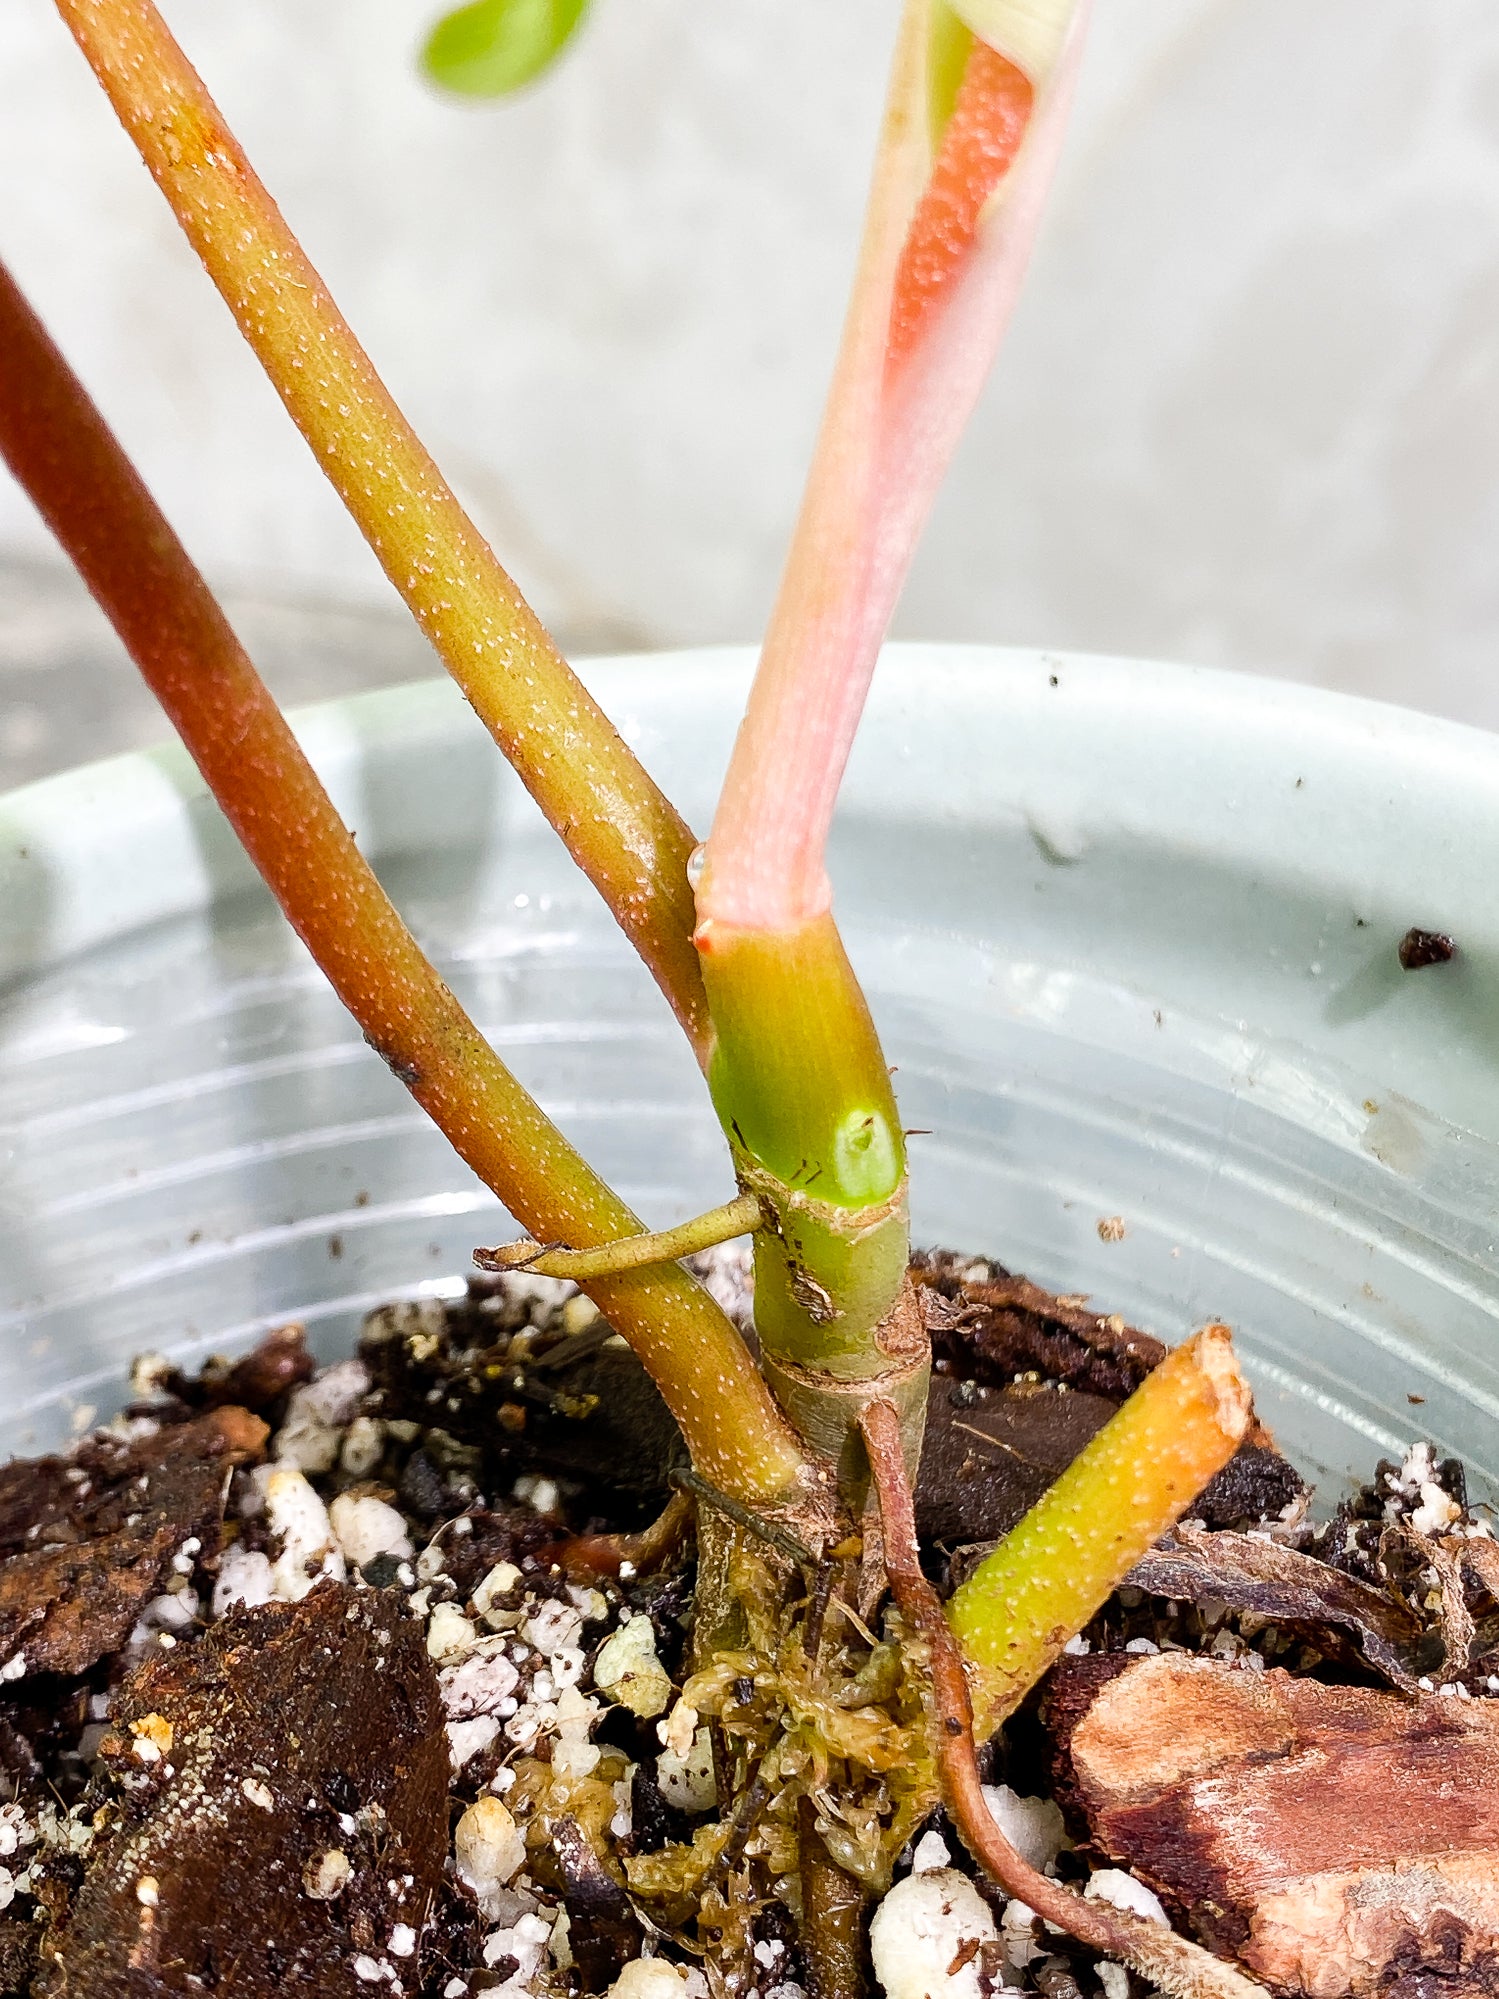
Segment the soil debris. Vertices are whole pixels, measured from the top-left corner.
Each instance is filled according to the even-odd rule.
[[[670,1471],[687,1465],[676,1423],[639,1362],[573,1286],[542,1278],[510,1275],[471,1279],[468,1298],[454,1310],[435,1305],[394,1306],[370,1316],[361,1338],[360,1353],[377,1394],[372,1410],[420,1408],[443,1433],[447,1464],[431,1458],[412,1464],[401,1497],[431,1519],[453,1509],[444,1492],[465,1451],[481,1450],[493,1468],[586,1481],[594,1491],[630,1505],[629,1525],[639,1524],[666,1496]]]
[[[70,1458],[12,1462],[0,1472],[0,1679],[8,1685],[32,1673],[79,1674],[123,1646],[148,1603],[164,1591],[184,1550],[189,1562],[216,1554],[229,1476],[234,1467],[259,1457],[268,1434],[265,1423],[241,1408],[223,1408],[163,1435],[148,1436],[133,1443],[103,1435],[86,1440]]]
[[[203,1990],[512,1999],[846,1999],[869,1974],[869,1923],[918,1874],[947,1870],[992,1912],[926,1979],[930,1999],[990,1999],[1002,1990],[1094,1999],[1150,1999],[1138,1983],[979,1878],[936,1807],[922,1652],[884,1595],[878,1538],[855,1535],[820,1562],[746,1532],[733,1583],[745,1629],[704,1661],[694,1653],[696,1513],[714,1505],[681,1476],[682,1447],[637,1363],[572,1284],[516,1274],[475,1280],[460,1299],[402,1301],[369,1315],[353,1356],[316,1370],[297,1326],[193,1378],[145,1356],[124,1415],[62,1456],[0,1471],[0,1606],[23,1664],[0,1682],[0,1996],[188,1999]],[[1367,1692],[1375,1679],[1475,1711],[1499,1686],[1499,1549],[1468,1508],[1460,1467],[1419,1446],[1317,1526],[1302,1482],[1260,1431],[1073,1645],[1056,1685],[1083,1668],[1104,1680],[1153,1657],[1234,1661],[1246,1681],[1289,1666],[1300,1684]],[[931,1255],[916,1266],[939,1355],[917,1501],[928,1572],[946,1587],[1034,1501],[1166,1350],[1146,1335],[977,1260]],[[1139,1910],[1158,1907],[1129,1855],[1067,1842],[1048,1788],[1051,1752],[1037,1699],[1009,1727],[989,1807],[1009,1838],[1062,1885]],[[698,1265],[741,1324],[748,1309],[745,1259],[724,1249]],[[1461,1986],[1400,1987],[1394,1971],[1378,1999],[1453,1999]],[[1074,1834],[1088,1831],[1077,1783],[1063,1771]],[[823,1922],[815,1949],[800,1928],[808,1908]]]
[[[93,1806],[94,1855],[75,1903],[45,1934],[36,1989],[40,1999],[87,1992],[94,1999],[158,1999],[162,1993],[228,1988],[245,1999],[300,1990],[327,1999],[361,1999],[375,1982],[402,1991],[407,1957],[437,1894],[447,1850],[448,1765],[437,1681],[418,1627],[393,1596],[325,1582],[300,1602],[233,1612],[198,1641],[147,1663],[123,1690],[101,1749]]]
[[[1403,970],[1411,971],[1450,961],[1455,956],[1457,947],[1453,938],[1448,935],[1412,926],[1402,937],[1397,948],[1398,959]]]

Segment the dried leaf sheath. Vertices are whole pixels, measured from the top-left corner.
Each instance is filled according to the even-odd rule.
[[[640,1232],[641,1224],[577,1154],[495,1055],[421,951],[370,870],[203,581],[100,417],[9,277],[0,269],[0,447],[156,692],[258,869],[367,1037],[473,1169],[536,1237],[588,1245]],[[744,1498],[763,1501],[784,1494],[797,1478],[802,1456],[739,1338],[718,1308],[680,1268],[591,1283],[589,1292],[641,1356],[676,1415],[703,1476]]]
[[[58,0],[58,7],[196,251],[304,437],[438,654],[652,971],[701,1057],[706,1050],[706,1011],[691,936],[695,910],[685,871],[694,837],[565,662],[403,417],[151,0]]]

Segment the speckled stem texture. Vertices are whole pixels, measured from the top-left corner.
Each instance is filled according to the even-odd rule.
[[[296,424],[439,656],[653,973],[701,1058],[706,1051],[707,1021],[698,966],[690,941],[695,912],[686,872],[694,836],[623,743],[611,723],[571,671],[406,422],[151,0],[58,0],[59,9],[184,230]]]
[[[0,450],[73,561],[172,720],[233,827],[291,922],[370,1041],[475,1172],[537,1238],[589,1245],[641,1233],[642,1224],[578,1155],[492,1051],[421,950],[377,881],[202,579],[84,391],[10,279],[0,268]],[[631,1343],[664,1393],[702,1475],[748,1504],[785,1499],[799,1485],[803,1456],[739,1337],[717,1305],[676,1265],[588,1285],[607,1318]]]
[[[1246,1432],[1251,1406],[1226,1326],[1205,1327],[1166,1357],[949,1602],[947,1613],[966,1660],[981,1741],[994,1732],[1068,1641],[1092,1617],[1148,1548],[1180,1518],[1211,1477],[1227,1462]]]
[[[931,1688],[929,1706],[933,1745],[947,1808],[974,1858],[1008,1894],[1091,1948],[1124,1961],[1174,1999],[1266,1999],[1265,1989],[1241,1971],[1167,1928],[1099,1900],[1091,1900],[1033,1868],[1009,1841],[987,1807],[977,1766],[972,1707],[962,1653],[936,1592],[921,1569],[911,1490],[903,1456],[899,1415],[892,1404],[876,1402],[864,1410],[861,1425],[879,1506],[888,1578],[904,1619],[927,1645]]]

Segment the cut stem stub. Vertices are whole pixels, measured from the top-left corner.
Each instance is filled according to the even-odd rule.
[[[1227,1462],[1246,1432],[1252,1405],[1225,1326],[1212,1324],[1166,1357],[951,1599],[947,1613],[967,1659],[981,1741],[992,1734],[1056,1657],[1061,1648],[1099,1609],[1133,1564],[1180,1518],[1211,1477]]]
[[[864,1412],[860,1422],[879,1505],[888,1577],[902,1616],[926,1644],[929,1659],[931,1732],[945,1803],[971,1853],[1005,1892],[1091,1948],[1124,1961],[1175,1999],[1267,1999],[1264,1988],[1236,1968],[1168,1928],[1107,1903],[1089,1899],[1033,1868],[1010,1843],[987,1806],[978,1770],[971,1703],[961,1650],[938,1596],[921,1569],[911,1487],[902,1452],[899,1415],[890,1403],[874,1402]]]

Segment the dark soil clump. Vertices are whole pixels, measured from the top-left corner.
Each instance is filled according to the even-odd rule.
[[[205,1993],[566,1999],[604,1992],[646,1951],[657,1985],[619,1999],[802,1999],[823,1968],[804,1957],[798,1911],[835,1907],[850,1978],[869,1978],[869,1918],[891,1894],[920,1900],[922,1875],[963,1888],[969,1926],[932,1976],[931,1999],[987,1999],[1001,1988],[1078,1999],[1147,1999],[1145,1993],[978,1880],[940,1810],[899,1619],[862,1596],[856,1547],[708,1668],[692,1657],[693,1535],[665,1534],[647,1561],[601,1576],[575,1559],[599,1535],[638,1533],[671,1503],[690,1524],[679,1437],[638,1364],[573,1287],[514,1276],[477,1279],[456,1303],[400,1302],[369,1316],[354,1356],[318,1373],[295,1327],[193,1377],[145,1360],[125,1415],[69,1452],[0,1470],[0,1999],[148,1999]],[[1175,1533],[1156,1547],[1077,1640],[992,1753],[993,1809],[1062,1880],[1159,1900],[1163,1915],[1295,1994],[1310,1935],[1335,1902],[1357,1943],[1359,1910],[1415,1869],[1442,1874],[1429,1909],[1396,1921],[1376,1975],[1326,1987],[1370,1999],[1487,1991],[1488,1905],[1469,1877],[1499,1843],[1492,1694],[1499,1691],[1499,1547],[1467,1506],[1459,1468],[1420,1448],[1317,1526],[1304,1481],[1257,1430]],[[983,1261],[936,1253],[913,1263],[936,1363],[916,1509],[928,1573],[948,1588],[1021,1517],[1163,1355],[1151,1337]],[[1265,1717],[1291,1713],[1352,1798],[1415,1767],[1446,1771],[1442,1854],[1406,1811],[1385,1814],[1389,1838],[1346,1827],[1325,1848],[1364,1884],[1342,1902],[1308,1869],[1302,1767]],[[1199,1742],[1211,1708],[1223,1750],[1213,1782],[1278,1785],[1274,1888],[1248,1880],[1231,1820],[1204,1803]],[[1147,1773],[1111,1748],[1126,1684],[1172,1751]],[[712,1259],[710,1281],[744,1320],[744,1266],[731,1252]],[[884,1944],[872,1969],[895,1979]]]

